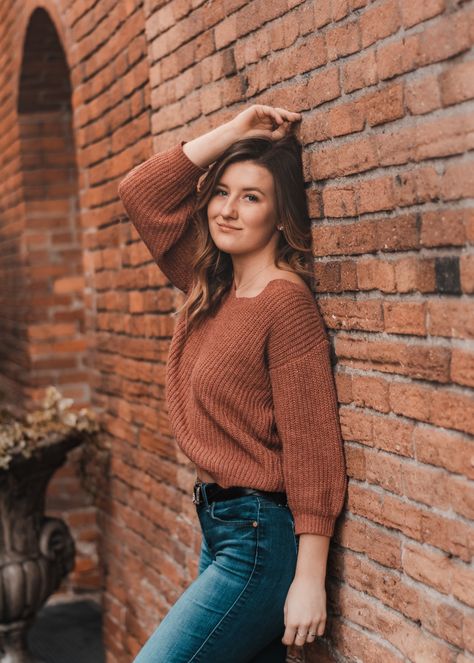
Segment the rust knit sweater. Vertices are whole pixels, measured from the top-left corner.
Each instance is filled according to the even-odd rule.
[[[238,485],[271,491],[286,491],[290,508],[294,517],[296,534],[313,533],[332,536],[336,518],[342,510],[347,484],[335,385],[330,362],[330,345],[321,315],[309,288],[283,278],[273,279],[256,297],[237,297],[233,289],[228,292],[216,314],[184,338],[184,316],[178,318],[168,357],[166,394],[172,431],[182,452],[200,468],[211,473],[222,486]],[[193,235],[190,220],[198,179],[208,170],[195,165],[182,150],[185,140],[171,148],[155,154],[129,172],[119,185],[118,192],[132,222],[160,268],[175,286],[186,292],[191,279],[190,260],[193,250]]]

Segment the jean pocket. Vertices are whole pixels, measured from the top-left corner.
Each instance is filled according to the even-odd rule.
[[[214,501],[210,504],[209,511],[209,515],[212,520],[218,523],[239,526],[250,526],[257,527],[259,519],[259,509],[258,498],[251,496],[241,496],[243,497],[233,498],[228,500]]]

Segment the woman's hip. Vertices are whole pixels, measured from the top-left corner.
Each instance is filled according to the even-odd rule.
[[[284,634],[284,602],[295,573],[298,541],[294,533],[294,522],[290,509],[254,493],[223,501],[201,502],[196,508],[202,531],[202,544],[198,577],[184,592],[162,621],[136,659],[136,663],[203,663],[211,660],[215,663],[249,663],[270,645],[279,649],[281,661],[285,658],[285,646],[278,647],[277,641]]]
[[[300,537],[295,535],[294,518],[285,501],[275,502],[259,492],[223,500],[209,501],[204,499],[196,508],[202,532],[210,558],[216,563],[221,564],[232,573],[240,573],[244,577],[250,572],[263,578],[263,582],[270,582],[273,576],[280,578],[293,577],[295,569]]]

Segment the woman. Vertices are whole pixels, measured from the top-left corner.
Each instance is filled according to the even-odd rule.
[[[172,430],[181,449],[196,466],[197,476],[192,495],[203,534],[198,577],[182,594],[136,657],[134,663],[284,663],[287,645],[303,645],[324,633],[326,618],[325,574],[329,542],[344,501],[346,478],[335,386],[330,363],[330,345],[321,315],[308,285],[311,273],[311,237],[299,144],[291,130],[301,114],[265,105],[251,105],[228,122],[199,137],[156,154],[135,168],[120,182],[119,193],[130,218],[161,270],[186,296],[171,343],[167,367],[167,399]]]

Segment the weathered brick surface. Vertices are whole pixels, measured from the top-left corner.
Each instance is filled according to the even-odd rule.
[[[12,402],[26,404],[53,380],[69,395],[98,409],[105,429],[102,451],[111,448],[107,475],[92,461],[87,471],[96,488],[93,505],[78,483],[77,459],[61,471],[50,490],[50,505],[65,514],[82,548],[69,590],[102,590],[107,663],[128,663],[196,573],[201,534],[189,495],[193,477],[170,432],[165,403],[165,364],[174,322],[171,313],[182,299],[157,268],[126,216],[116,190],[121,177],[153,152],[203,132],[232,117],[246,103],[266,103],[299,111],[313,236],[317,298],[330,333],[349,479],[347,503],[331,545],[327,584],[329,616],[325,638],[307,649],[307,661],[466,663],[474,661],[472,548],[473,544],[474,328],[474,211],[474,67],[474,2],[470,0],[306,0],[234,2],[162,0],[43,2],[44,11],[32,16],[36,1],[1,0],[0,14],[11,29],[2,35],[2,177],[0,182],[2,309],[1,386]]]

